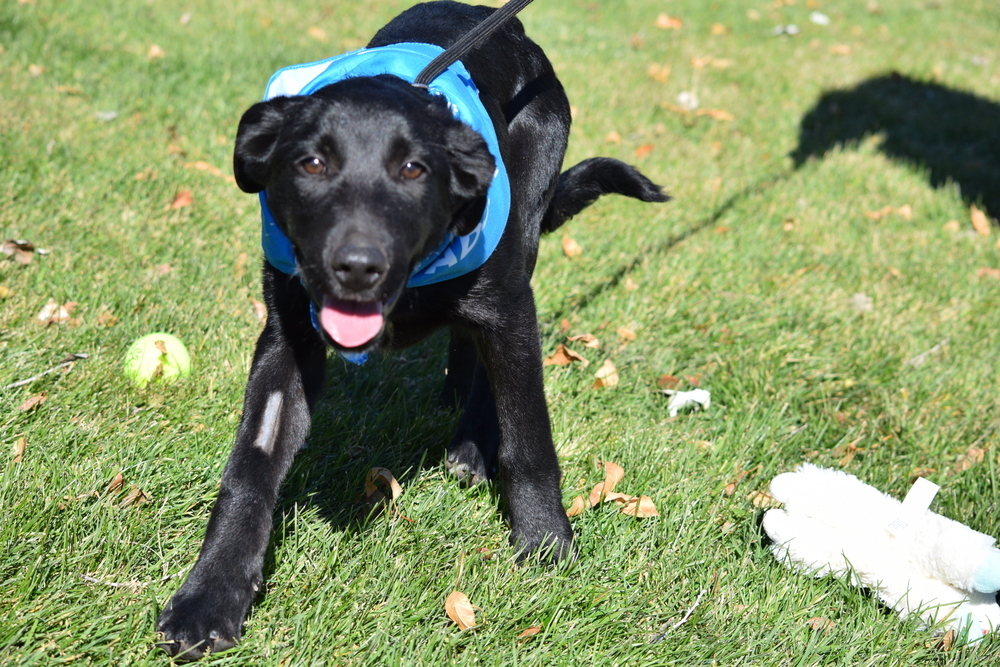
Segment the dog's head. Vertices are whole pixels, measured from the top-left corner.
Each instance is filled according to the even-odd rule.
[[[302,280],[313,301],[322,329],[336,348],[359,350],[373,346],[382,332],[387,315],[416,264],[441,243],[447,233],[466,234],[478,223],[484,199],[495,170],[495,161],[482,137],[453,116],[444,101],[393,76],[351,78],[325,87],[309,96],[275,98],[252,106],[241,118],[234,152],[234,172],[238,186],[249,194],[267,190],[268,205],[276,223],[292,242]]]

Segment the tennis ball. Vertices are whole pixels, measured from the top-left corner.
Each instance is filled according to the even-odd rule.
[[[150,382],[170,382],[190,373],[190,356],[183,343],[175,337],[166,333],[153,333],[140,338],[130,345],[125,355],[124,374],[140,388]]]

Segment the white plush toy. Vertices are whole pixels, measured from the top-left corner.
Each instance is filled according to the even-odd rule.
[[[1000,626],[1000,611],[995,594],[1000,588],[1000,551],[994,545],[994,538],[927,510],[939,487],[920,477],[902,503],[846,473],[802,463],[795,472],[782,474],[771,480],[771,495],[785,507],[767,511],[762,524],[773,543],[771,549],[776,557],[801,572],[820,577],[829,574],[850,578],[852,584],[868,588],[903,618],[917,613],[926,624],[957,631],[957,642],[974,642]]]

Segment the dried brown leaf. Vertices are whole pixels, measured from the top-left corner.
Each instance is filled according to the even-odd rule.
[[[21,404],[18,408],[19,411],[28,412],[36,408],[47,400],[47,396],[44,392],[30,397]]]
[[[656,63],[648,65],[647,72],[648,76],[658,83],[665,84],[668,82],[671,71],[671,67],[669,64],[663,65]]]
[[[177,210],[189,206],[193,203],[193,196],[190,190],[185,189],[178,192],[173,199],[170,205],[168,206],[169,210]]]
[[[616,329],[616,332],[621,339],[628,341],[632,341],[636,339],[636,333],[630,329],[625,327],[620,327]]]
[[[603,387],[611,387],[616,386],[619,382],[619,376],[616,367],[610,359],[607,358],[595,374],[597,381],[593,384],[594,388]]]
[[[402,492],[402,488],[389,470],[382,467],[372,467],[367,474],[364,489],[365,497],[370,498],[379,492],[378,485],[380,484],[390,489],[391,500],[396,500]]]
[[[445,602],[445,609],[449,618],[459,626],[459,629],[463,630],[476,627],[476,621],[475,612],[468,597],[462,592],[455,590],[448,597]]]
[[[804,621],[814,632],[825,632],[835,627],[836,623],[830,619],[825,617],[816,616]]]
[[[565,366],[575,361],[581,363],[584,368],[588,367],[590,362],[584,357],[561,344],[559,344],[553,354],[543,360],[543,365],[547,366],[552,365]]]
[[[621,511],[625,514],[639,518],[647,518],[659,516],[654,504],[649,497],[645,495],[633,498],[625,504]]]
[[[154,43],[149,48],[147,53],[147,57],[151,60],[159,59],[165,57],[166,53],[160,46]]]
[[[517,635],[517,639],[523,639],[531,637],[537,634],[542,630],[542,626],[532,626],[525,629]]]
[[[766,509],[780,506],[779,502],[773,498],[769,492],[761,491],[753,491],[748,494],[746,498],[750,500],[754,507],[761,509]]]
[[[582,247],[574,240],[566,235],[564,235],[562,239],[562,247],[565,257],[572,258],[579,257],[583,252]]]
[[[567,340],[571,342],[583,341],[585,343],[585,347],[595,349],[599,349],[601,346],[600,340],[588,332],[580,335],[567,337]]]
[[[118,492],[122,489],[124,482],[123,476],[121,472],[118,472],[109,484],[106,491],[109,494]]]
[[[125,508],[141,504],[151,499],[151,495],[146,492],[137,486],[133,486],[129,493],[126,496],[119,504],[119,506]]]
[[[643,158],[648,156],[655,148],[654,144],[643,144],[636,148],[634,152],[635,157],[639,158]]]
[[[620,144],[622,139],[619,133],[615,131],[611,131],[606,135],[605,140],[606,142],[614,144]]]
[[[662,389],[674,389],[680,384],[681,379],[669,374],[663,374],[657,380],[657,385]]]
[[[50,299],[40,311],[36,317],[36,321],[41,325],[72,323],[71,315],[73,311],[77,306],[77,302],[71,301],[64,304],[60,304],[54,300]]]
[[[656,27],[667,30],[675,30],[683,28],[683,20],[677,17],[671,17],[665,13],[661,13],[657,17],[654,23]]]
[[[582,513],[587,507],[587,500],[582,497],[584,496],[576,496],[573,500],[571,506],[566,512],[568,517],[576,516]]]
[[[977,270],[977,277],[982,278],[987,277],[993,279],[1000,279],[1000,269],[989,267],[983,267]]]
[[[981,235],[987,236],[991,233],[991,228],[989,220],[985,213],[977,208],[975,205],[970,205],[970,218],[973,226],[976,232]]]
[[[327,35],[326,31],[322,28],[317,26],[313,26],[308,29],[307,33],[309,37],[317,41],[322,42],[327,42]]]
[[[26,438],[22,436],[16,442],[14,448],[14,453],[13,462],[17,463],[21,462],[27,446],[27,442]]]
[[[603,461],[599,464],[603,466],[605,472],[604,487],[607,492],[611,492],[615,487],[624,477],[625,471],[620,465],[609,461]]]

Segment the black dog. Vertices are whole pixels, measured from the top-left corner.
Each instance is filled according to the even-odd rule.
[[[412,345],[443,326],[451,333],[445,397],[457,397],[466,409],[447,453],[447,468],[474,483],[500,473],[513,545],[520,557],[536,553],[551,559],[573,557],[572,534],[561,499],[560,476],[544,394],[539,331],[530,283],[540,233],[554,229],[605,193],[619,193],[645,201],[667,201],[661,190],[629,165],[607,158],[588,159],[559,175],[571,123],[567,98],[542,50],[525,36],[520,22],[513,19],[463,58],[490,120],[510,184],[509,213],[501,239],[484,264],[464,275],[422,286],[406,286],[426,256],[454,236],[470,235],[483,217],[497,164],[483,136],[455,118],[444,99],[393,75],[351,77],[306,95],[274,98],[251,107],[240,121],[234,157],[236,182],[245,192],[263,192],[275,225],[290,241],[297,266],[291,276],[265,261],[262,284],[269,317],[256,347],[245,395],[243,415],[197,563],[157,620],[164,650],[188,659],[232,647],[240,637],[242,621],[260,585],[279,486],[310,427],[311,414],[323,388],[327,347],[347,354]],[[412,42],[448,47],[495,10],[444,1],[419,5],[403,13],[376,34],[368,48]]]

